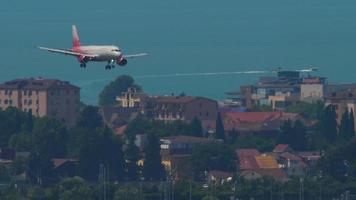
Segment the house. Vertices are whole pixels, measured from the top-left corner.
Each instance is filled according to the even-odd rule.
[[[177,135],[179,136],[174,136],[164,137],[160,139],[161,145],[161,151],[163,155],[170,154],[191,154],[193,150],[193,148],[199,145],[202,145],[214,142],[216,140],[207,139],[209,138],[198,137],[183,135]]]
[[[212,170],[208,172],[208,180],[221,185],[227,182],[231,182],[233,177],[233,173],[226,172],[224,171]]]
[[[218,107],[217,105],[217,101],[203,97],[185,96],[154,96],[148,98],[146,105],[145,112],[147,116],[157,120],[168,122],[179,120],[189,123],[195,118],[199,119],[202,123],[203,128],[205,131],[209,131],[216,126],[210,124],[215,124],[217,116],[217,111]]]
[[[306,164],[302,158],[297,155],[288,152],[284,152],[278,156],[278,162],[281,166],[288,176],[288,177],[295,176],[302,177],[306,175],[308,168],[307,164]]]
[[[356,87],[355,89],[353,85],[349,87],[351,88],[339,90],[329,93],[325,98],[325,104],[326,106],[331,105],[335,108],[337,121],[339,125],[341,122],[342,116],[345,111],[351,112],[352,111],[355,117],[356,103]],[[355,124],[356,122],[356,116],[355,118]],[[356,127],[355,125],[355,129],[356,131]]]
[[[312,102],[318,100],[322,100],[325,94],[326,82],[326,78],[314,76],[302,76],[301,72],[295,71],[282,70],[278,69],[276,77],[264,76],[259,78],[258,84],[240,86],[240,91],[227,92],[228,97],[225,102],[226,102],[228,106],[238,106],[250,109],[255,105],[267,105],[277,110],[283,110],[287,107],[301,101]]]
[[[72,177],[76,175],[76,171],[78,163],[78,161],[74,159],[66,159],[58,158],[56,159],[52,159],[53,167],[53,173],[57,175],[59,177],[65,178],[66,177]]]
[[[46,79],[39,77],[40,78],[16,79],[0,84],[0,108],[5,109],[9,107],[15,107],[25,112],[29,112],[38,117],[52,117],[62,122],[69,127],[73,127],[76,123],[79,114],[80,92],[80,88],[73,85],[66,81],[62,81],[54,79]]]
[[[307,164],[308,168],[308,173],[315,173],[317,169],[317,165],[322,155],[322,153],[321,152],[313,151],[309,152],[297,152],[297,155],[302,158],[305,163]]]
[[[281,126],[285,121],[289,120],[294,121],[299,120],[303,120],[301,116],[297,114],[293,113],[287,113],[278,111],[276,112],[223,112],[222,116],[224,127],[226,134],[234,132],[241,136],[254,135],[269,137],[272,137],[277,135]]]
[[[240,176],[246,178],[244,179],[253,180],[258,179],[264,177],[271,177],[279,181],[283,181],[287,180],[287,176],[280,168],[276,160],[273,156],[265,154],[260,154],[257,149],[238,149],[235,151],[239,159],[239,164],[238,168]]]
[[[293,152],[293,149],[287,144],[277,144],[273,151],[273,153],[281,154],[282,153],[289,152]]]
[[[193,176],[191,168],[189,161],[191,154],[196,146],[207,144],[215,142],[220,142],[218,141],[200,137],[187,136],[183,135],[176,136],[164,137],[160,139],[161,147],[161,153],[162,161],[168,171],[169,171],[174,175],[176,179],[184,178],[188,178]]]

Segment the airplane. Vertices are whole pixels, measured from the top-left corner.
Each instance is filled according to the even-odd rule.
[[[72,26],[73,47],[70,49],[60,49],[43,47],[39,46],[38,49],[45,50],[50,52],[59,53],[66,55],[71,55],[77,57],[81,68],[86,68],[86,64],[89,62],[107,62],[105,69],[109,70],[115,67],[115,63],[120,66],[124,66],[128,63],[127,59],[139,57],[148,55],[144,53],[129,55],[124,55],[119,47],[114,45],[106,46],[100,45],[84,46],[80,45],[80,43],[77,29],[75,25]]]

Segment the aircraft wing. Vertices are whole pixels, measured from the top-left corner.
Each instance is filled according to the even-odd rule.
[[[149,54],[145,53],[140,53],[138,54],[124,55],[124,58],[134,58],[139,57],[146,56]]]
[[[64,54],[67,55],[78,56],[82,56],[90,58],[96,57],[96,55],[87,54],[77,53],[79,52],[74,52],[70,50],[62,49],[58,49],[43,47],[38,47],[39,49],[44,50],[51,52]]]

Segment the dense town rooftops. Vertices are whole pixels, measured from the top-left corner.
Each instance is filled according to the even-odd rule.
[[[172,143],[182,142],[187,143],[207,143],[212,142],[212,140],[207,138],[199,137],[190,136],[184,135],[176,135],[178,136],[173,136],[165,137],[161,138],[161,141],[168,141]]]
[[[212,100],[204,97],[185,96],[156,96],[154,97],[149,97],[154,100],[155,100],[156,103],[165,103],[182,104],[189,103],[195,100],[199,99]]]
[[[67,81],[62,81],[54,79],[45,79],[40,77],[38,78],[18,79],[8,81],[2,84],[0,84],[0,89],[21,89],[38,90],[59,89],[66,89],[70,88],[74,89],[78,89],[80,88],[71,84]]]
[[[225,112],[224,115],[231,120],[237,122],[261,122],[275,120],[295,120],[298,116],[299,115],[294,113],[276,112]]]

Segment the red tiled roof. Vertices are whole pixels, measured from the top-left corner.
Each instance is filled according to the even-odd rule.
[[[54,168],[55,168],[59,167],[67,162],[77,162],[77,160],[73,159],[52,159],[52,161]]]
[[[251,156],[256,156],[260,155],[260,152],[256,149],[236,149],[235,152],[238,157]]]
[[[242,170],[255,170],[259,168],[259,167],[254,156],[246,156],[242,157],[239,157],[239,169]]]
[[[124,135],[125,130],[127,129],[127,125],[122,125],[124,126],[116,127],[114,130],[114,134],[120,136]]]
[[[187,103],[192,101],[196,99],[198,97],[186,96],[181,97],[179,96],[161,96],[157,97],[154,97],[154,99],[156,102],[163,103]]]
[[[278,169],[279,167],[279,166],[276,160],[273,156],[265,155],[261,155],[263,156],[255,156],[256,161],[259,168],[260,169]]]
[[[302,161],[302,158],[298,156],[288,152],[285,152],[281,154],[280,157],[286,159],[296,161]]]
[[[297,114],[293,113],[275,112],[222,112],[225,130],[240,129],[252,130],[259,129],[274,129],[280,126],[282,122],[289,120],[295,121],[301,117]]]
[[[321,158],[321,153],[319,152],[298,152],[298,155],[303,158],[309,160],[317,160]]]
[[[287,144],[277,144],[273,151],[275,153],[282,153],[286,151],[289,147],[289,145]]]
[[[0,84],[0,88],[5,89],[20,89],[39,90],[46,90],[50,88],[79,88],[79,87],[72,85],[68,82],[66,81],[62,81],[54,79],[33,78],[27,78],[29,79],[17,79],[6,82],[2,84]]]

